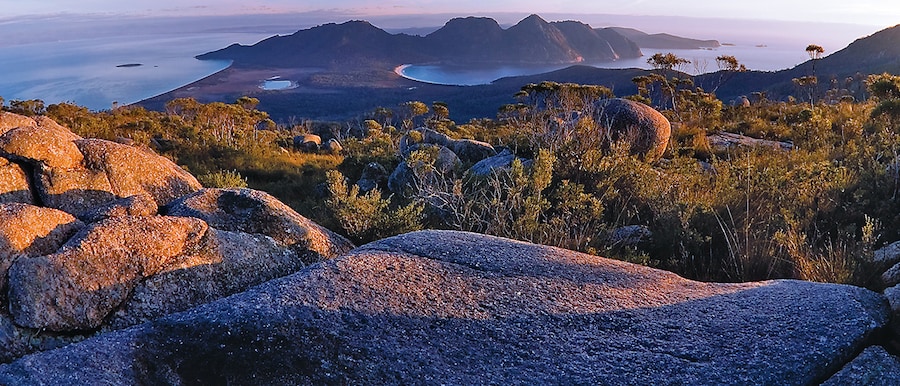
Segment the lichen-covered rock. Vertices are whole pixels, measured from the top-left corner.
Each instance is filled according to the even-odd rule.
[[[16,202],[25,203],[33,203],[34,200],[26,173],[21,166],[6,159],[0,156],[0,203]]]
[[[496,155],[482,160],[473,165],[468,171],[469,174],[477,176],[488,176],[496,170],[503,170],[508,169],[517,157],[506,148],[502,152]]]
[[[322,149],[328,152],[335,154],[340,153],[343,149],[343,147],[339,141],[333,138],[327,141],[322,147]]]
[[[353,248],[352,243],[343,237],[313,222],[297,213],[292,209],[267,193],[249,189],[205,189],[178,199],[167,208],[167,215],[174,216],[194,217],[204,220],[212,227],[222,230],[260,234],[268,236],[281,244],[297,250],[308,263],[333,258],[343,254]]]
[[[301,134],[293,138],[293,143],[295,148],[301,150],[309,151],[313,151],[318,150],[322,143],[321,137],[317,135],[313,134]]]
[[[179,259],[195,249],[208,229],[206,223],[197,219],[173,217],[128,217],[112,218],[84,228],[55,253],[50,255],[16,259],[9,271],[9,296],[10,310],[15,322],[21,326],[59,331],[92,329],[98,327],[107,315],[124,301],[138,280],[153,275],[179,263]]]
[[[165,205],[177,198],[196,191],[202,188],[201,184],[189,173],[164,157],[155,154],[151,151],[100,139],[85,139],[74,142],[84,155],[86,166],[90,169],[104,172],[108,179],[113,193],[118,197],[125,197],[145,193],[150,195],[160,207]]]
[[[422,145],[432,145],[445,148],[453,152],[456,157],[462,161],[468,163],[474,163],[497,154],[495,149],[489,144],[485,142],[468,139],[453,139],[447,135],[428,128],[421,127],[411,131],[399,139],[399,151],[402,158],[407,158],[414,151],[422,148]]]
[[[409,154],[394,170],[388,178],[388,187],[391,192],[406,195],[420,183],[428,183],[442,177],[442,175],[449,173],[461,166],[461,161],[452,150],[440,145],[425,143],[409,146]]]
[[[872,346],[867,348],[858,356],[844,367],[837,373],[821,385],[823,386],[893,386],[900,385],[900,360],[886,351],[885,349],[879,346]]]
[[[79,214],[78,218],[87,223],[95,223],[112,217],[135,216],[152,216],[158,213],[159,208],[155,200],[149,194],[143,193],[115,200],[94,208],[86,212]]]
[[[244,291],[254,285],[293,273],[304,267],[305,263],[297,254],[264,235],[224,231],[211,228],[196,252],[179,260],[177,264],[167,267],[164,271],[146,278],[135,286],[127,302],[111,316],[105,329],[120,329],[216,300],[225,296]]]
[[[612,246],[619,247],[635,247],[650,242],[653,235],[651,230],[646,225],[629,225],[614,229],[610,234],[609,241]]]
[[[900,284],[900,263],[893,266],[883,273],[881,277],[883,287],[892,287]]]
[[[812,384],[828,377],[852,358],[888,319],[881,295],[858,287],[791,281],[732,284],[704,283],[687,280],[667,272],[550,247],[461,232],[428,231],[407,234],[375,242],[352,252],[216,302],[55,350],[32,355],[0,368],[0,384],[183,384],[187,383],[278,384],[610,384]]]
[[[39,172],[35,181],[35,188],[44,206],[55,208],[75,215],[117,199],[107,176],[103,171],[91,170],[81,167],[71,169],[57,168],[44,168]]]
[[[44,125],[20,127],[9,130],[0,136],[0,153],[13,160],[19,160],[36,164],[46,168],[59,168],[66,169],[78,167],[84,157],[79,150],[74,141],[82,138],[70,131],[57,125],[53,126],[46,124],[46,120]]]
[[[789,150],[793,149],[793,144],[786,142],[775,141],[762,139],[753,138],[748,136],[732,133],[722,132],[707,135],[708,143],[713,150],[719,151],[723,151],[739,147],[746,147],[751,148],[755,147],[770,148],[778,150]]]
[[[892,333],[891,344],[894,349],[900,349],[900,284],[886,288],[883,292],[884,296],[886,297],[891,309],[892,316],[890,324],[890,329]]]
[[[900,241],[898,241],[884,246],[874,251],[872,258],[872,262],[888,267],[900,263]]]
[[[497,155],[497,153],[493,146],[485,142],[468,139],[461,139],[452,141],[450,148],[459,158],[462,161],[470,164],[475,163],[490,157]]]
[[[660,158],[664,153],[671,135],[671,125],[667,118],[651,107],[638,102],[619,98],[598,100],[595,105],[594,121],[604,130],[603,135],[613,140],[626,141],[630,146],[631,152],[642,156],[645,160],[652,161]]]
[[[43,208],[21,203],[0,204],[0,294],[0,304],[5,297],[7,273],[14,260],[20,257],[34,257],[54,253],[85,224],[69,214],[55,209]]]
[[[25,116],[20,115],[2,111],[0,111],[0,135],[1,135],[14,128],[36,126],[37,124],[33,119]]]
[[[381,185],[385,184],[389,175],[386,169],[380,164],[376,162],[371,162],[366,165],[361,174],[360,178],[356,183],[361,193],[366,193],[373,190]]]

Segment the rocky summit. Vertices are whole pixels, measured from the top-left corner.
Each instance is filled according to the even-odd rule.
[[[6,113],[0,115],[0,364],[0,385],[255,384],[780,384],[895,384],[900,372],[896,356],[900,289],[897,285],[880,294],[858,287],[787,280],[736,284],[694,282],[665,271],[556,248],[471,233],[431,230],[390,237],[355,249],[351,242],[307,219],[266,193],[249,189],[203,189],[192,175],[144,146],[83,138],[45,117],[30,118]],[[482,163],[486,173],[509,164],[516,157],[476,141],[453,140],[434,131],[418,130],[400,143],[410,152],[431,149],[449,167]],[[874,254],[887,267],[900,261],[900,247],[890,246]],[[885,272],[884,283],[896,284],[897,267]],[[653,123],[636,113],[635,124]],[[368,179],[387,178],[385,169]]]
[[[0,383],[14,385],[41,384],[603,384],[814,384],[827,380],[873,342],[889,318],[884,296],[858,287],[791,281],[726,284],[694,282],[664,271],[555,248],[470,233],[447,231],[422,231],[381,240],[230,297],[58,349],[28,356],[0,368]],[[857,363],[871,363],[867,356]]]

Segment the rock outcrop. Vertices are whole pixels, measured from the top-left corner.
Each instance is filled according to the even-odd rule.
[[[517,157],[512,152],[505,148],[502,152],[494,156],[486,158],[474,164],[467,172],[472,175],[477,176],[487,176],[497,170],[505,170],[509,168]]]
[[[549,247],[463,232],[422,231],[382,240],[245,292],[180,313],[47,352],[32,355],[0,368],[0,384],[259,384],[401,384],[405,383],[468,384],[807,384],[822,382],[852,359],[887,322],[888,312],[882,295],[857,287],[790,281],[731,284],[703,283],[687,280],[668,272]]]
[[[497,153],[493,146],[485,142],[469,139],[453,139],[445,134],[426,128],[417,128],[400,139],[399,144],[400,154],[402,158],[407,158],[412,152],[421,148],[422,144],[429,145],[436,145],[447,149],[453,152],[455,156],[463,162],[469,164],[476,163],[486,158],[496,155]]]
[[[0,197],[3,201],[32,202],[32,194],[26,195],[20,187],[22,180],[15,168],[10,169],[10,161],[23,165],[22,172],[31,171],[29,192],[36,193],[41,206],[51,207],[76,215],[117,199],[139,194],[149,194],[159,206],[167,204],[176,198],[200,189],[201,185],[194,177],[167,159],[144,149],[98,139],[84,139],[46,117],[32,119],[4,113],[0,127],[15,126],[0,135],[0,158],[4,159],[0,169],[0,189],[9,192],[21,192],[19,198]]]
[[[774,141],[754,138],[738,134],[723,132],[707,135],[708,143],[713,150],[719,151],[723,151],[739,147],[754,148],[752,147],[772,148],[778,150],[793,150],[793,144],[786,142]]]
[[[318,150],[322,143],[322,140],[320,136],[313,134],[301,134],[293,138],[293,144],[295,149],[309,151],[314,151]]]
[[[594,121],[602,128],[606,139],[614,141],[624,141],[629,144],[631,153],[641,155],[645,160],[652,161],[660,158],[666,150],[671,134],[671,125],[667,118],[651,107],[638,102],[620,98],[602,99],[595,103]]]
[[[33,203],[33,193],[31,192],[27,174],[21,166],[4,158],[0,157],[0,203],[12,202],[29,203]]]
[[[0,313],[0,364],[34,352],[57,348],[89,336],[131,326],[234,294],[266,281],[298,271],[311,262],[333,258],[353,248],[347,240],[315,224],[267,194],[247,189],[203,190],[195,178],[170,161],[145,148],[96,139],[84,139],[45,117],[30,118],[4,113],[0,117]]]
[[[822,384],[822,386],[894,386],[900,384],[900,360],[896,357],[890,354],[883,348],[879,346],[873,346],[864,350],[859,356],[842,368],[839,372]]]
[[[9,271],[9,304],[16,323],[25,327],[55,331],[85,330],[97,328],[109,314],[126,300],[136,282],[182,263],[182,259],[198,247],[208,228],[207,224],[199,219],[156,216],[152,217],[117,217],[89,226],[71,239],[56,253],[38,257],[17,260]]]
[[[267,193],[248,189],[204,189],[193,194],[182,197],[167,208],[167,213],[172,216],[194,217],[204,220],[212,227],[223,230],[266,235],[282,245],[300,251],[309,252],[302,256],[307,262],[315,262],[341,255],[353,248],[352,242],[315,223],[298,214],[289,207]]]
[[[43,208],[21,203],[0,204],[0,299],[5,298],[8,272],[9,268],[16,259],[22,257],[35,257],[53,253],[81,228],[85,225],[70,214],[50,208]]]
[[[400,194],[406,194],[419,184],[432,182],[444,177],[462,165],[461,160],[452,150],[442,145],[427,143],[413,145],[408,148],[409,153],[391,174],[388,179],[388,186],[391,191]],[[417,157],[413,157],[412,154],[421,154]]]

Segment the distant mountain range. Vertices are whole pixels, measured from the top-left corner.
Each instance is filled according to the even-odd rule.
[[[577,21],[547,22],[537,16],[531,16],[504,30],[492,19],[471,17],[454,19],[425,36],[391,34],[362,21],[323,25],[284,36],[272,37],[252,46],[234,46],[199,56],[203,59],[234,59],[233,67],[206,79],[143,102],[144,107],[159,109],[169,100],[178,97],[196,97],[201,101],[233,100],[242,95],[258,97],[262,107],[277,119],[299,116],[329,120],[349,119],[381,106],[395,106],[408,100],[441,101],[450,104],[452,118],[463,122],[472,118],[493,117],[500,105],[514,102],[513,96],[524,84],[548,81],[605,85],[621,97],[638,92],[631,79],[652,72],[640,69],[604,69],[578,64],[596,61],[639,57],[643,48],[655,50],[715,46],[716,41],[679,38],[663,34],[652,35],[626,28],[593,28]],[[899,25],[859,39],[843,49],[820,59],[808,61],[790,69],[778,71],[749,71],[731,74],[717,72],[693,77],[695,85],[714,92],[726,103],[740,96],[764,91],[771,100],[786,100],[790,95],[805,100],[810,94],[794,85],[793,79],[815,74],[819,80],[817,92],[820,96],[833,87],[841,90],[840,96],[866,97],[864,80],[867,75],[885,72],[900,75],[900,29]],[[548,73],[498,79],[490,84],[467,87],[432,85],[398,77],[391,70],[394,65],[412,63],[505,63],[573,63],[570,67]],[[254,78],[245,84],[234,82],[243,74],[252,79],[257,68],[276,75],[284,75],[297,68],[316,67],[309,74],[292,77],[302,87],[278,92],[260,91]]]
[[[532,15],[504,30],[494,19],[482,17],[453,18],[439,29],[425,36],[415,36],[404,34],[391,34],[364,21],[351,21],[339,24],[331,23],[299,31],[288,36],[275,36],[251,46],[235,45],[198,56],[198,59],[216,59],[233,60],[236,66],[294,67],[299,66],[370,66],[374,64],[393,64],[437,62],[451,64],[550,64],[596,62],[606,62],[642,56],[641,47],[670,49],[710,47],[718,46],[718,41],[689,39],[665,34],[650,35],[637,30],[625,28],[595,28],[577,21],[548,22],[537,15]]]
[[[720,42],[716,40],[699,40],[680,37],[665,33],[649,34],[633,28],[611,27],[610,29],[634,42],[641,48],[662,49],[689,49],[712,48],[721,46]]]

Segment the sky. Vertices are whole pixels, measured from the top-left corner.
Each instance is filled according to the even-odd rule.
[[[86,0],[42,0],[38,1],[0,0],[0,19],[29,15],[50,15],[64,13],[130,14],[147,16],[212,15],[259,13],[322,12],[356,15],[428,14],[440,13],[484,15],[499,12],[586,14],[584,13],[627,15],[700,17],[845,23],[887,27],[900,23],[900,3],[895,0],[753,0],[749,1],[669,0],[618,0],[614,1],[554,0],[399,0],[387,1],[357,0]]]

